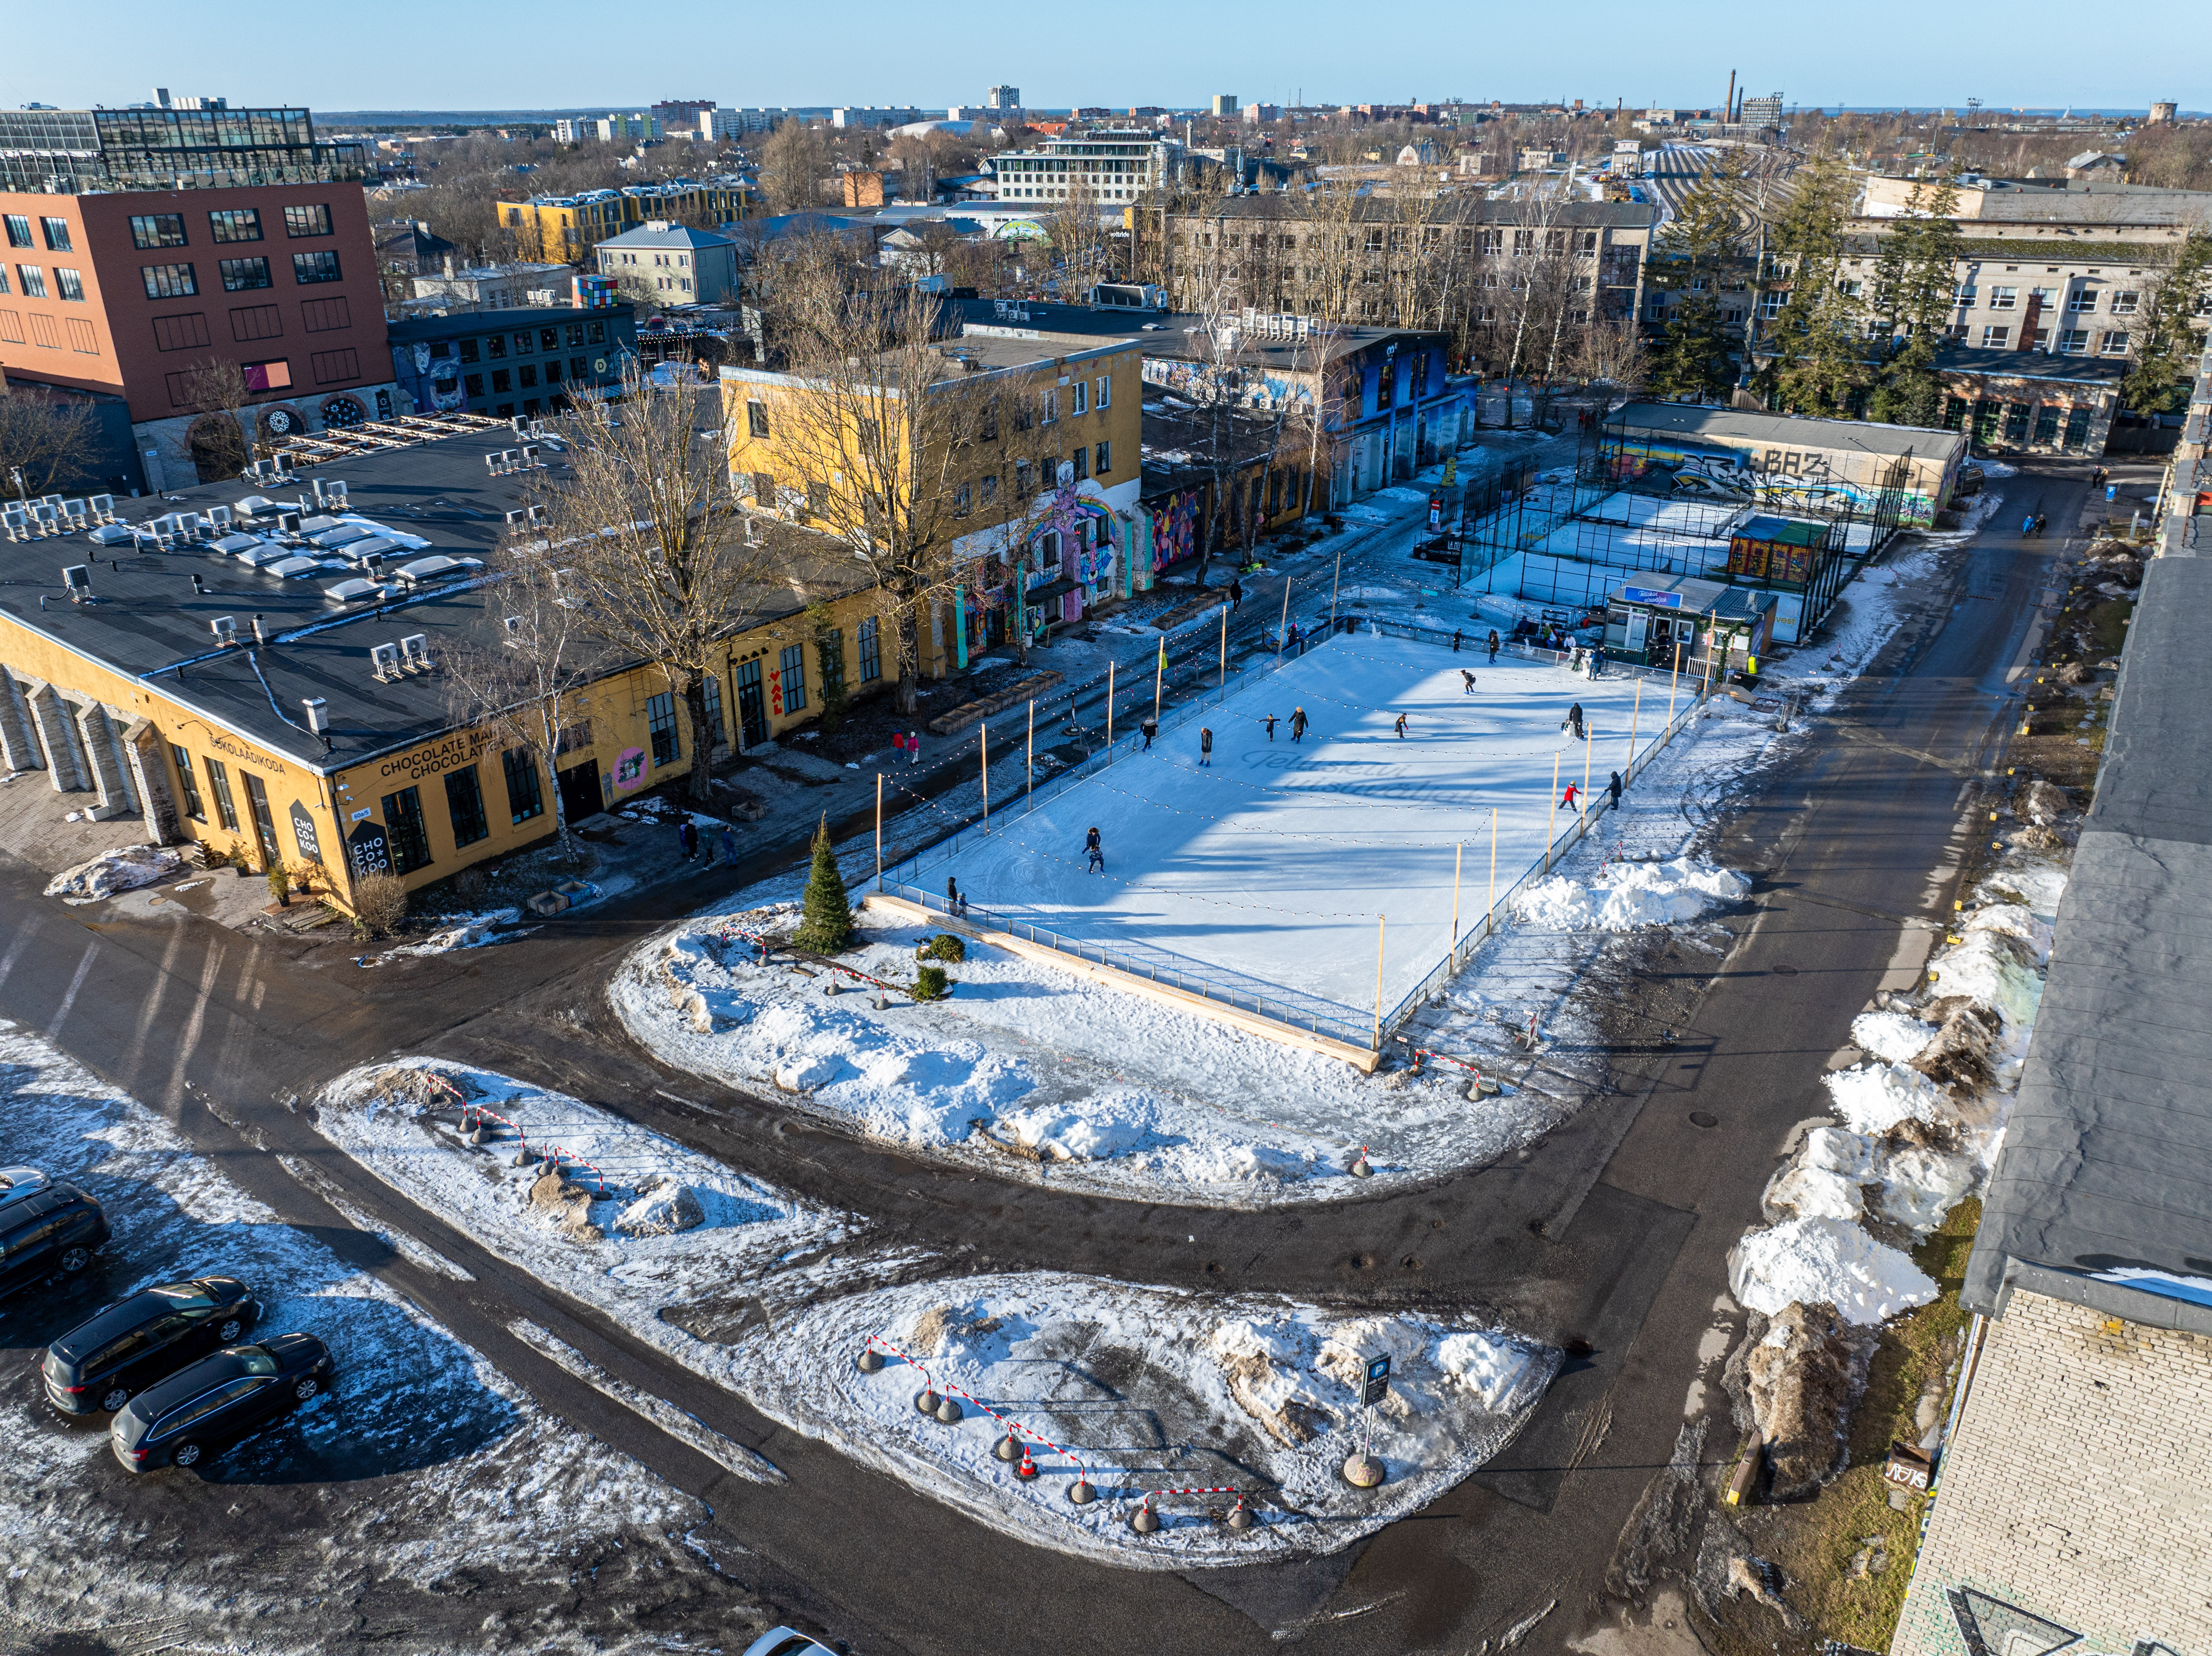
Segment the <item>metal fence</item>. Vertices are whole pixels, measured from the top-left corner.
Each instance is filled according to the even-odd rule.
[[[1025,789],[1003,809],[970,822],[878,874],[876,889],[934,913],[983,925],[1073,957],[1178,989],[1277,1023],[1376,1051],[1498,931],[1499,920],[1528,884],[1547,876],[1561,855],[1587,837],[1600,813],[1586,807],[1495,900],[1424,978],[1390,1010],[1370,1014],[1159,950],[1118,949],[1066,935],[999,910],[969,904],[955,915],[945,900],[917,883],[926,872],[951,860],[963,846],[993,833],[992,821],[1022,816],[1109,767],[1126,749],[1143,745],[1141,731],[1115,738],[1084,761]],[[1188,724],[1295,658],[1288,651],[1247,661],[1221,684],[1160,713],[1160,734]],[[1696,684],[1686,706],[1630,755],[1623,784],[1631,786],[1657,754],[1691,722],[1702,705],[1706,685]],[[1453,634],[1442,629],[1381,620],[1362,620],[1358,625],[1370,634],[1449,646]],[[1523,644],[1504,646],[1525,658],[1559,664],[1567,654]],[[1609,670],[1651,682],[1668,679],[1665,670],[1614,665]]]

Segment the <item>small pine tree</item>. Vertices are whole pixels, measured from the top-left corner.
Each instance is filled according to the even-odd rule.
[[[824,813],[813,843],[811,870],[805,893],[802,921],[793,939],[799,948],[818,954],[836,954],[849,945],[854,933],[849,898],[832,851]]]

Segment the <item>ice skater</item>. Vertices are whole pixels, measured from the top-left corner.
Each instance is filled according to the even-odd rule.
[[[1624,786],[1619,771],[1611,772],[1607,789],[1613,810],[1617,813],[1619,810]]]
[[[1402,711],[1395,719],[1395,728],[1397,737],[1402,741],[1407,737],[1407,717]]]
[[[1140,728],[1143,737],[1143,750],[1149,750],[1158,733],[1158,727],[1157,719],[1148,715],[1141,722]]]
[[[1578,785],[1570,782],[1565,786],[1560,804],[1562,807],[1578,811],[1580,808],[1577,803],[1580,790]]]
[[[918,730],[911,730],[908,734],[907,744],[910,765],[918,767],[920,762],[921,743],[920,733]]]
[[[1494,665],[1501,646],[1500,634],[1493,627],[1489,632],[1487,639],[1487,653],[1490,664]]]
[[[1087,871],[1102,875],[1105,866],[1099,828],[1094,826],[1088,829],[1085,846]]]
[[[1455,629],[1452,636],[1452,650],[1453,653],[1458,653],[1462,646],[1462,634],[1461,630]]]
[[[1267,741],[1272,743],[1274,738],[1275,728],[1278,719],[1277,716],[1271,713],[1263,717],[1261,721],[1266,732]]]
[[[1476,685],[1476,677],[1471,670],[1462,668],[1460,671],[1463,682],[1463,694],[1471,695],[1475,694]]]
[[[1297,707],[1288,721],[1293,743],[1300,743],[1308,725],[1308,719],[1302,707]]]
[[[1209,727],[1202,727],[1200,734],[1200,767],[1210,767],[1212,742],[1212,733]]]
[[[1562,729],[1571,731],[1573,737],[1578,740],[1587,740],[1583,711],[1580,703],[1577,702],[1571,706],[1563,723]]]
[[[1593,681],[1601,674],[1605,658],[1601,645],[1592,645],[1589,650],[1586,661],[1586,676]]]

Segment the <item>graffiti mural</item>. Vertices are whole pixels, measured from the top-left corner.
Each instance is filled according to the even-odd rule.
[[[1607,446],[1604,462],[1608,476],[1626,482],[1673,476],[1677,492],[1741,499],[1786,509],[1805,509],[1873,517],[1886,491],[1847,479],[1836,471],[1827,454],[1820,451],[1772,447],[1736,450],[1645,440]],[[1908,485],[1893,491],[1901,525],[1924,528],[1933,523],[1936,503],[1924,490]]]
[[[1200,491],[1195,488],[1176,492],[1163,501],[1146,507],[1152,518],[1152,567],[1154,571],[1196,555]]]

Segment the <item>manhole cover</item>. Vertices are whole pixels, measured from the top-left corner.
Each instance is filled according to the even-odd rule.
[[[1718,1117],[1708,1112],[1698,1111],[1690,1113],[1688,1119],[1692,1125],[1702,1129],[1709,1129],[1716,1127],[1718,1124]]]
[[[1799,970],[1794,965],[1777,964],[1771,968],[1775,974],[1783,975],[1796,975]]]

